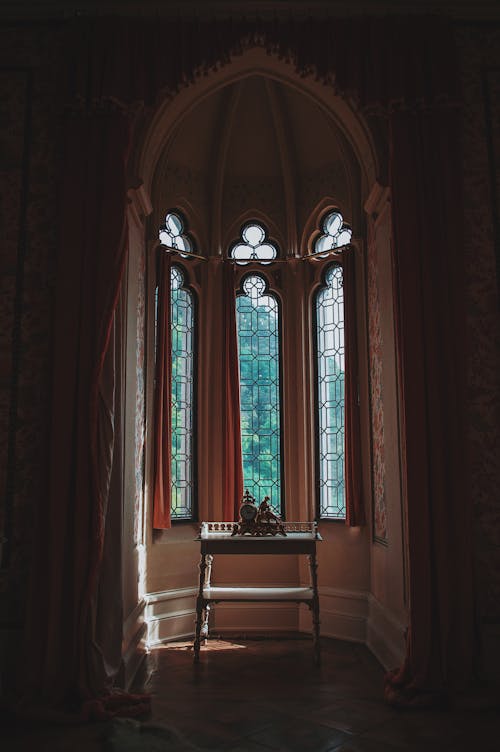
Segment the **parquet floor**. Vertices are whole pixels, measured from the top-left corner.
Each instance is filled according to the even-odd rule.
[[[500,748],[500,705],[495,702],[462,702],[460,707],[437,711],[397,711],[383,701],[383,669],[367,648],[361,645],[322,638],[322,666],[314,666],[311,638],[299,637],[295,639],[211,639],[202,650],[200,664],[192,664],[192,642],[168,644],[152,651],[148,661],[151,672],[144,689],[152,693],[152,714],[144,723],[121,721],[65,726],[47,723],[16,723],[3,718],[0,734],[0,748],[6,752],[36,750],[55,752],[265,752],[442,752],[498,752]]]
[[[498,752],[500,748],[500,707],[438,711],[402,711],[389,707],[383,700],[383,669],[365,646],[322,638],[322,664],[318,669],[313,662],[311,639],[209,641],[198,666],[191,665],[191,643],[168,645],[156,651],[154,657],[157,667],[149,683],[153,694],[153,720],[172,724],[180,734],[202,750],[223,750],[229,752],[334,752],[432,752],[472,750],[479,752]]]

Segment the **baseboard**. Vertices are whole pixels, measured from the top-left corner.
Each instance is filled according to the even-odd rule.
[[[320,607],[320,635],[344,640],[364,643],[366,638],[367,602],[367,594],[363,591],[354,591],[336,588],[324,587],[319,589]],[[306,632],[311,631],[311,616],[307,609],[302,609],[300,615],[300,630]]]
[[[383,666],[388,669],[401,664],[405,651],[404,626],[373,596],[365,591],[356,591],[325,587],[319,589],[320,605],[320,632],[322,636],[366,644]],[[259,602],[255,603],[226,603],[212,604],[210,616],[210,629],[212,633],[226,633],[251,634],[296,632],[312,633],[312,619],[310,610],[304,604]],[[148,630],[146,641],[149,648],[170,641],[188,639],[194,635],[197,588],[186,588],[149,594],[145,596],[145,619]]]
[[[183,639],[194,634],[196,614],[196,597],[198,592],[196,588],[184,588],[146,594],[145,599],[146,603],[145,616],[147,627],[147,646],[152,647],[170,641]]]
[[[385,669],[388,670],[400,666],[403,662],[406,650],[406,643],[405,639],[406,625],[399,620],[371,594],[368,594],[368,613],[366,644]]]

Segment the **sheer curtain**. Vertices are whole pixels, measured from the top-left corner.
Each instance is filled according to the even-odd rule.
[[[224,341],[223,362],[223,382],[222,386],[224,397],[223,428],[224,432],[223,507],[224,521],[238,520],[239,506],[243,493],[243,475],[240,418],[240,399],[239,366],[236,315],[235,274],[234,262],[226,261],[222,263]]]

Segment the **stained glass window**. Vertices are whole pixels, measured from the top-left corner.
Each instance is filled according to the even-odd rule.
[[[280,359],[279,314],[278,299],[267,290],[266,279],[253,273],[245,278],[242,285],[242,294],[237,295],[236,308],[239,355],[240,378],[241,428],[244,486],[260,503],[266,495],[270,497],[270,502],[275,512],[282,514],[281,493]]]
[[[326,214],[321,223],[321,233],[316,239],[314,243],[314,253],[325,253],[337,248],[339,248],[350,243],[352,235],[352,231],[349,225],[344,223],[342,215],[339,210],[335,209]]]
[[[194,355],[195,315],[194,302],[192,293],[184,287],[184,274],[180,267],[174,265],[171,269],[171,307],[172,405],[171,500],[171,520],[194,519],[194,442],[193,427],[194,407],[193,403],[194,393]]]
[[[345,519],[344,445],[345,441],[344,408],[344,320],[343,275],[341,266],[334,265],[329,267],[325,276],[325,286],[320,289],[315,297],[317,370],[318,475],[319,495],[319,517],[327,519]]]
[[[166,246],[180,251],[193,252],[193,243],[186,231],[184,219],[177,213],[167,212],[164,225],[159,229],[159,238],[161,243]]]
[[[230,251],[230,255],[238,264],[245,264],[252,260],[256,260],[262,263],[270,263],[277,255],[277,250],[275,246],[266,239],[266,231],[260,224],[253,222],[245,225],[242,230],[241,237],[232,247]]]

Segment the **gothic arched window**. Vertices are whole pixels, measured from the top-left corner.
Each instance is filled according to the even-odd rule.
[[[244,485],[256,499],[261,500],[268,495],[272,506],[277,513],[282,513],[281,492],[281,417],[280,356],[280,313],[278,299],[269,291],[266,279],[258,274],[250,274],[243,279],[240,293],[236,299],[236,311],[240,375],[241,430]]]
[[[345,443],[344,397],[345,366],[343,273],[341,264],[335,263],[328,267],[324,277],[324,284],[315,295],[316,382],[317,426],[317,473],[319,517],[325,519],[345,519],[344,451]]]
[[[193,294],[185,285],[184,272],[180,266],[174,265],[171,269],[170,301],[171,309],[171,364],[172,384],[171,413],[171,516],[172,520],[194,519],[195,514],[194,473],[195,454],[194,449],[194,389],[195,367],[195,303]]]

